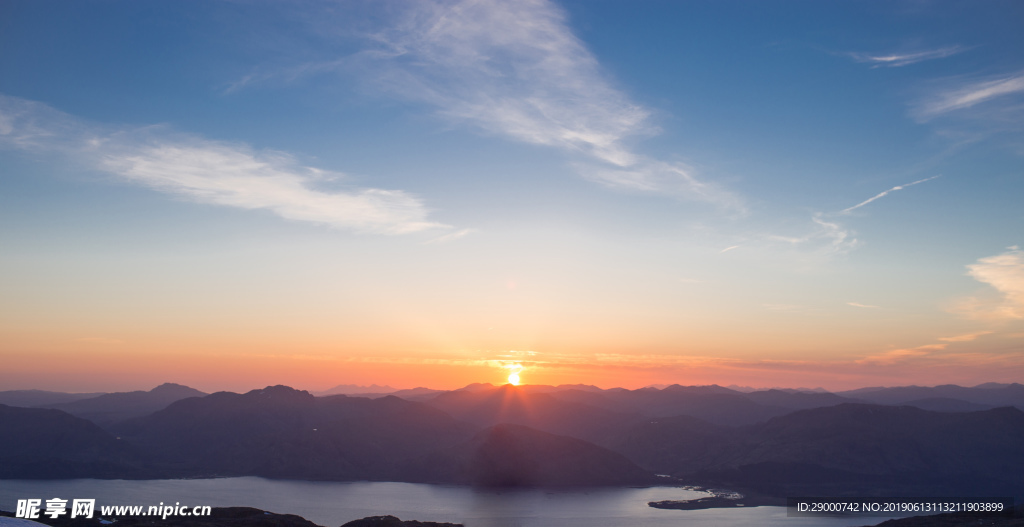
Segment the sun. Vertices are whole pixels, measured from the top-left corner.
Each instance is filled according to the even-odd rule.
[[[515,386],[519,384],[520,380],[519,374],[517,373],[511,373],[508,377],[508,383]]]

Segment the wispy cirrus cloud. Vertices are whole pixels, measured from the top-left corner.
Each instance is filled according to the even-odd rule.
[[[467,0],[463,1],[419,1],[402,4],[403,12],[394,25],[372,35],[379,47],[363,56],[371,62],[377,83],[396,94],[434,104],[444,116],[522,141],[580,151],[616,166],[631,166],[638,159],[622,142],[628,136],[653,131],[647,121],[649,113],[611,85],[594,56],[568,28],[563,11],[547,0],[502,1],[496,0]]]
[[[959,46],[950,46],[931,50],[901,53],[877,54],[854,52],[844,53],[858,62],[872,64],[872,67],[900,67],[924,61],[948,57],[960,53],[966,49]]]
[[[654,159],[636,152],[630,142],[658,132],[650,120],[651,111],[635,102],[614,83],[593,54],[569,27],[565,12],[550,0],[422,0],[391,2],[374,28],[365,27],[374,22],[343,20],[334,30],[336,39],[348,39],[359,33],[366,48],[349,56],[248,75],[229,86],[231,92],[272,77],[292,78],[319,72],[341,70],[365,80],[373,92],[429,105],[445,120],[510,140],[560,149],[577,158],[573,165],[582,177],[603,185],[624,190],[658,193],[713,203],[732,210],[743,210],[742,200],[721,186],[697,177],[692,169],[682,164]]]
[[[938,178],[939,176],[933,176],[909,183],[895,186],[852,206],[835,213],[827,213],[819,212],[812,215],[811,219],[816,227],[808,233],[799,237],[772,235],[767,238],[773,241],[785,242],[795,246],[802,245],[815,244],[827,253],[834,254],[840,254],[845,253],[861,245],[861,241],[856,238],[855,232],[835,219],[836,216],[846,216],[856,210],[897,191]],[[874,307],[872,306],[858,306],[862,307]]]
[[[967,342],[972,341],[982,336],[991,334],[994,332],[986,330],[987,331],[981,331],[965,334],[957,335],[949,337],[939,337],[938,340],[949,342]]]
[[[943,89],[922,100],[915,109],[916,116],[922,120],[928,120],[947,113],[964,110],[995,100],[1005,100],[1015,95],[1024,94],[1024,71],[1018,73],[978,80],[956,80]]]
[[[859,246],[861,242],[856,238],[853,231],[837,222],[825,220],[825,214],[817,213],[810,218],[816,227],[811,232],[798,237],[774,235],[767,236],[769,240],[787,243],[794,246],[813,244],[823,251],[828,254],[840,254],[845,253]]]
[[[985,368],[989,365],[998,364],[1015,369],[1020,367],[1022,359],[1019,353],[1003,353],[974,346],[964,348],[964,344],[995,332],[985,330],[965,334],[936,338],[939,342],[908,348],[899,348],[872,354],[854,361],[855,364],[863,366],[923,368],[943,367],[950,369],[978,367]]]
[[[160,127],[115,130],[90,124],[37,102],[0,95],[0,144],[18,149],[69,156],[92,169],[115,175],[121,179],[196,202],[245,209],[268,210],[283,218],[366,232],[400,234],[447,226],[427,220],[427,210],[418,198],[403,191],[367,188],[322,189],[343,176],[303,165],[284,152],[258,151],[242,145],[171,133]]]
[[[873,305],[869,305],[855,302],[847,302],[847,305],[860,308],[879,309],[880,309],[880,306]]]
[[[886,196],[893,192],[905,189],[905,188],[929,181],[937,178],[941,176],[933,176],[928,178],[922,179],[909,183],[896,186],[888,190],[882,192],[872,197],[846,209],[842,210],[839,214],[848,214],[853,211]]]
[[[829,222],[822,219],[820,215],[812,218],[812,220],[821,227],[815,237],[822,237],[830,241],[831,248],[837,252],[847,251],[859,245],[859,241],[853,237],[852,232],[836,222]]]
[[[950,311],[974,319],[998,321],[1005,320],[1024,319],[1024,253],[1016,246],[1012,246],[1002,254],[979,259],[976,263],[968,265],[968,275],[981,282],[992,286],[999,294],[994,297],[972,297],[961,299],[951,306]]]
[[[929,356],[933,351],[940,351],[946,348],[947,344],[929,344],[912,348],[896,349],[871,355],[855,361],[857,364],[872,365],[892,365]]]
[[[594,163],[576,163],[576,170],[584,178],[612,188],[645,192],[655,192],[714,203],[734,211],[745,212],[745,205],[740,197],[716,184],[696,177],[691,169],[679,163],[670,163],[641,157],[635,164],[628,166],[599,165]]]

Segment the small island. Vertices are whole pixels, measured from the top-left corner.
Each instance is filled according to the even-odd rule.
[[[648,506],[661,509],[686,510],[699,510],[715,508],[752,507],[776,504],[765,498],[752,495],[746,495],[734,491],[718,489],[706,489],[699,487],[682,487],[686,490],[707,492],[709,495],[701,498],[686,500],[665,500],[648,502]]]

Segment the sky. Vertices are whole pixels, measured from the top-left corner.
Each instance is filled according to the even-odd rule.
[[[476,382],[502,383],[517,371],[523,383],[635,388],[655,384],[821,387],[834,390],[879,386],[1024,382],[1024,5],[1017,2],[837,2],[452,0],[297,2],[231,1],[0,1],[0,390],[119,391],[177,382],[208,391],[242,391],[278,383],[315,391],[341,384],[450,389]]]

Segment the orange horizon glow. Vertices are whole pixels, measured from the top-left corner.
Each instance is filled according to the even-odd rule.
[[[243,309],[217,305],[194,309],[186,302],[144,306],[120,300],[108,311],[96,310],[84,298],[63,302],[55,289],[51,301],[18,306],[0,327],[0,390],[33,389],[80,392],[146,390],[169,381],[208,391],[244,391],[280,384],[317,392],[342,384],[391,386],[397,389],[421,387],[450,390],[476,383],[506,384],[515,373],[520,384],[543,385],[577,384],[633,389],[662,384],[843,389],[878,386],[959,384],[967,387],[987,382],[1021,382],[1024,378],[1024,333],[953,316],[900,322],[874,309],[847,307],[852,313],[823,313],[809,323],[806,315],[771,309],[756,313],[735,309],[734,318],[689,311],[670,320],[620,309],[606,312],[572,302],[555,312],[544,297],[519,299],[506,305],[498,295],[470,311],[452,308],[449,313],[420,306],[376,305],[352,315],[332,304],[296,302],[304,316],[276,316],[276,305],[259,306],[267,299],[243,297],[230,301]]]
[[[921,362],[926,350],[898,349],[866,358],[851,357],[844,360],[769,360],[733,358],[635,355],[595,355],[579,357],[539,353],[495,353],[476,358],[460,355],[440,358],[427,356],[387,357],[190,352],[141,354],[124,351],[94,351],[85,356],[74,352],[5,352],[4,370],[0,373],[0,390],[27,389],[80,392],[148,390],[165,382],[175,382],[209,392],[226,390],[240,392],[280,384],[311,391],[323,391],[341,384],[390,386],[397,389],[421,387],[449,390],[475,383],[504,384],[519,375],[519,383],[534,385],[585,384],[599,387],[636,389],[652,385],[733,385],[755,387],[823,388],[834,391],[871,386],[888,386],[957,384],[969,387],[986,382],[1021,382],[1021,359],[974,353],[950,355],[942,362]]]

